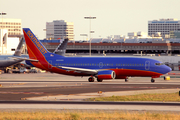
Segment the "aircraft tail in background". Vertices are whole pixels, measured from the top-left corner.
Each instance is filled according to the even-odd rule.
[[[24,47],[23,44],[24,46],[24,42],[25,43],[23,38],[21,38],[21,39],[16,50],[15,51],[14,56],[21,56],[21,53]]]
[[[63,56],[65,56],[66,49],[68,41],[68,38],[66,38],[62,41],[61,42],[58,46],[53,53]]]

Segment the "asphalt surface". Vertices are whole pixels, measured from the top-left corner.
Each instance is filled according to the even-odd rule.
[[[95,101],[97,102],[92,101],[94,102],[86,101],[0,101],[0,104],[4,103],[5,104],[76,104],[87,105],[85,104],[94,105],[150,105],[165,106],[180,106],[180,103],[174,102],[175,103],[171,102],[165,102],[167,103],[163,102],[165,103],[161,102],[99,102]]]
[[[52,87],[21,87],[15,88],[17,87],[11,88],[12,87],[6,88],[0,88],[0,100],[21,100],[21,98],[33,97],[44,96],[64,95],[78,94],[85,93],[91,93],[100,91],[104,92],[123,91],[131,91],[140,90],[159,89],[176,89],[180,87],[179,85],[170,85],[152,84],[117,84],[119,85],[113,84],[93,84],[88,85],[72,86],[62,86],[56,87],[58,86]]]
[[[180,78],[173,78],[169,81],[164,81],[163,78],[157,78],[155,83],[151,83],[150,80],[152,78],[144,78],[140,77],[136,78],[131,78],[128,83],[123,80],[108,80],[101,82],[88,82],[88,77],[82,78],[81,77],[67,76],[57,74],[47,73],[42,73],[34,74],[4,74],[0,75],[0,109],[65,109],[63,108],[72,109],[103,109],[112,110],[116,109],[121,110],[145,110],[176,111],[180,111],[180,103],[158,102],[86,102],[82,101],[84,99],[94,97],[101,97],[98,93],[100,91],[103,93],[102,96],[123,95],[142,93],[146,92],[151,93],[156,92],[154,93],[163,92],[165,93],[170,92],[178,92],[180,88]],[[80,100],[80,101],[73,101],[75,100]]]

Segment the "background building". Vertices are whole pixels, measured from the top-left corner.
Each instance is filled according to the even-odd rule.
[[[22,31],[21,23],[21,19],[12,19],[2,18],[0,21],[0,29],[7,29],[8,31],[8,36],[17,36],[21,35]]]
[[[158,35],[156,34],[160,32],[162,37],[165,38],[169,36],[170,32],[170,31],[174,31],[180,29],[180,21],[179,21],[176,19],[162,19],[158,20],[148,21],[148,34],[149,36],[153,36]]]
[[[49,39],[60,39],[64,38],[64,37],[69,39],[70,40],[74,40],[74,24],[71,22],[67,22],[63,20],[55,20],[52,22],[47,22],[46,25],[46,38]]]
[[[1,56],[3,54],[14,54],[15,50],[16,50],[17,46],[19,43],[19,38],[17,37],[8,37],[8,30],[6,29],[0,29],[0,52]]]
[[[180,29],[174,31],[170,31],[170,38],[176,38],[174,39],[179,38],[180,38]]]

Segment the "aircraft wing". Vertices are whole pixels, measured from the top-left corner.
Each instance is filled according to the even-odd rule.
[[[25,60],[29,61],[38,62],[40,60],[26,58],[24,57],[12,57],[10,58],[17,59]]]
[[[86,69],[82,68],[68,67],[62,66],[58,66],[58,67],[66,69],[71,71],[75,71],[80,73],[93,74],[97,74],[98,72],[98,70]]]

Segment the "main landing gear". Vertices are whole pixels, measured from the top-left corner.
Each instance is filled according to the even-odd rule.
[[[94,82],[94,77],[89,77],[88,80],[90,82]]]
[[[153,83],[156,81],[152,78],[151,81]]]
[[[96,77],[89,77],[88,80],[90,82],[94,82],[95,78]],[[98,79],[97,77],[97,82],[102,82],[103,80],[102,79]]]
[[[102,82],[104,80],[100,79],[97,78],[98,83],[99,82]]]

